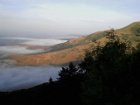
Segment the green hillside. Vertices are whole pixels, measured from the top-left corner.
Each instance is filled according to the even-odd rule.
[[[129,34],[134,34],[140,36],[140,22],[135,22],[123,28],[118,30],[118,31]]]
[[[77,46],[86,44],[94,42],[104,37],[105,37],[106,33],[105,35],[105,31],[101,31],[103,32],[96,32],[87,36],[83,38],[80,38],[74,39],[73,43],[71,40],[70,40],[64,43],[53,46],[50,48],[50,51],[54,51],[63,50],[69,48],[71,48]]]
[[[115,30],[117,34],[118,35],[122,38],[130,41],[133,43],[139,43],[140,41],[140,22],[135,22],[127,26],[120,29]],[[97,32],[87,36],[88,37],[85,37],[84,41],[87,41],[85,42],[90,41],[95,41],[100,39],[104,37],[105,37],[106,33],[106,31],[100,31],[102,32]]]
[[[59,44],[54,46],[50,48],[50,51],[54,51],[63,50],[65,49],[74,47],[79,45],[83,45],[89,43],[94,42],[104,37],[105,37],[106,33],[107,30],[104,31],[96,32],[89,35],[85,37],[80,39],[80,41],[78,38],[74,40],[76,41],[72,42],[71,41],[71,40],[65,43]],[[123,39],[131,41],[132,43],[136,45],[137,44],[140,42],[140,22],[135,22],[123,28],[119,29],[116,30],[117,35],[118,35]]]
[[[140,22],[135,22],[121,29],[117,30],[118,33],[121,37],[130,41],[133,43],[139,43],[140,41]]]

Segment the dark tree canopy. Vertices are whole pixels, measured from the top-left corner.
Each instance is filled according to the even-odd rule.
[[[140,90],[137,88],[140,87],[140,76],[139,78],[140,72],[140,62],[139,63],[140,57],[140,51],[131,51],[131,47],[130,43],[121,41],[118,36],[116,36],[113,30],[109,32],[107,37],[109,40],[106,44],[105,46],[96,46],[98,47],[92,49],[92,51],[87,54],[84,60],[80,65],[82,69],[86,70],[86,79],[83,83],[83,99],[85,103],[85,104],[90,105],[139,105],[136,103],[140,102],[133,97],[136,97],[136,93],[140,93]],[[136,98],[140,97],[140,95]]]

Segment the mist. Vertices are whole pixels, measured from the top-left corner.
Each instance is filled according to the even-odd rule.
[[[12,91],[16,90],[29,88],[40,84],[48,82],[49,78],[51,77],[54,79],[52,80],[57,80],[58,76],[58,73],[61,69],[61,67],[49,66],[38,66],[34,67],[30,66],[24,66],[20,67],[7,65],[0,65],[0,91]]]
[[[48,65],[44,66],[43,65],[39,66],[21,66],[15,65],[13,60],[11,60],[9,56],[11,56],[17,54],[34,54],[46,51],[40,48],[38,49],[32,49],[27,47],[30,46],[50,46],[62,43],[67,41],[67,40],[49,39],[39,39],[35,38],[17,37],[0,37],[0,91],[11,91],[33,87],[40,84],[48,82],[49,78],[52,77],[54,81],[55,80],[58,78],[58,71],[60,71],[61,67],[51,66]],[[21,45],[25,45],[26,46],[21,46]]]

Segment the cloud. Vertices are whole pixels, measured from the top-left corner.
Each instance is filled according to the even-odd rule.
[[[125,0],[125,2],[119,1],[105,0],[101,1],[97,0],[60,0],[29,0],[3,0],[1,1],[0,2],[0,29],[1,33],[0,34],[9,35],[9,34],[14,35],[24,35],[28,36],[33,35],[31,36],[38,35],[54,35],[54,37],[61,35],[74,34],[88,34],[99,30],[109,28],[107,27],[111,25],[115,28],[130,23],[130,21],[137,21],[140,16],[131,11],[136,11],[137,3],[132,3],[132,1],[130,0]],[[134,9],[130,6],[136,6]],[[132,8],[132,10],[127,7]],[[128,6],[125,5],[127,4]]]

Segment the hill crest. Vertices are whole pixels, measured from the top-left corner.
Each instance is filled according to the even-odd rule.
[[[50,51],[42,54],[30,55],[25,55],[13,56],[12,59],[13,59],[18,63],[16,64],[25,65],[40,65],[44,64],[61,65],[66,64],[70,62],[72,62],[79,61],[83,59],[86,52],[86,51],[95,46],[96,43],[94,42],[100,42],[101,44],[105,44],[106,40],[105,35],[106,37],[106,31],[98,31],[100,32],[96,32],[85,37],[78,38],[70,40],[64,43],[53,46],[50,49]],[[135,22],[123,28],[115,30],[118,36],[123,39],[127,40],[133,43],[135,47],[139,42],[140,44],[140,22]]]

